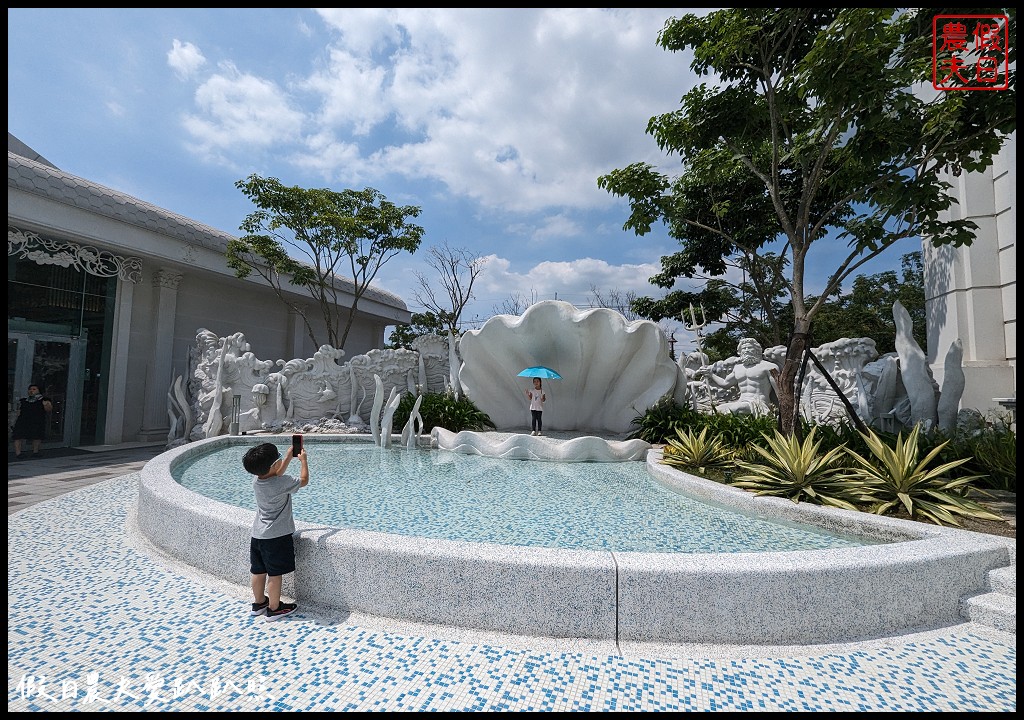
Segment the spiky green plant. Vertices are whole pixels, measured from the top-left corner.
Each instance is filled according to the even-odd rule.
[[[676,429],[676,438],[669,438],[663,453],[662,464],[705,475],[721,471],[734,463],[734,452],[726,446],[720,437],[707,438],[708,428],[704,427],[696,436],[691,430]]]
[[[1007,427],[985,430],[979,437],[972,438],[974,462],[986,477],[981,482],[987,488],[1016,493],[1016,434]]]
[[[864,481],[850,478],[844,463],[844,446],[839,446],[821,454],[820,443],[813,428],[801,442],[776,430],[773,435],[763,434],[767,447],[756,446],[752,448],[761,458],[756,462],[737,460],[736,464],[746,472],[735,479],[731,485],[753,491],[757,494],[784,497],[797,502],[801,501],[858,511],[859,506],[873,501]]]
[[[1009,424],[998,422],[977,431],[964,433],[957,432],[950,438],[941,455],[942,460],[950,460],[960,458],[970,458],[968,462],[954,471],[953,475],[981,475],[975,487],[1012,492],[1016,492],[1016,436]],[[922,436],[922,444],[927,439]]]
[[[939,525],[962,526],[957,516],[996,521],[1003,519],[980,503],[966,496],[966,492],[980,476],[970,475],[951,477],[949,472],[968,462],[969,458],[962,458],[930,467],[949,441],[944,442],[931,449],[923,458],[919,458],[918,438],[921,426],[917,424],[906,438],[900,432],[891,446],[887,444],[872,430],[862,436],[870,451],[870,458],[847,448],[846,453],[854,462],[852,471],[859,480],[867,484],[876,500],[871,512],[881,515],[894,514],[903,509],[911,519],[927,521]]]

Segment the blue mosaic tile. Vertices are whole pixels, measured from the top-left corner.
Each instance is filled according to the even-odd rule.
[[[393,632],[336,621],[308,607],[275,624],[249,617],[247,588],[212,587],[167,567],[137,546],[127,529],[137,490],[137,475],[128,475],[49,500],[9,516],[8,709],[13,712],[108,711],[242,712],[249,711],[791,711],[1016,712],[1016,637],[965,624],[939,631],[854,645],[842,653],[797,648],[786,656],[745,655],[732,651],[680,657],[604,655],[526,649]]]
[[[702,502],[665,488],[651,478],[644,462],[564,463],[523,460],[516,461],[444,451],[383,448],[367,443],[320,443],[310,441],[311,483],[294,497],[295,518],[311,523],[404,535],[513,545],[588,550],[699,553],[826,549],[871,544],[878,541],[833,535],[817,528],[754,517]],[[224,503],[255,510],[251,479],[240,466],[244,447],[219,448],[182,462],[174,471],[175,478],[186,488]]]

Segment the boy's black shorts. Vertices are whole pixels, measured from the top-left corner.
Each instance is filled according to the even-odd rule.
[[[251,538],[250,553],[251,573],[255,575],[264,574],[271,576],[277,576],[292,573],[295,569],[295,558],[293,536],[289,534],[275,538],[265,539]]]

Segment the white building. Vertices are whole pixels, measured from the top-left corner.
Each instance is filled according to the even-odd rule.
[[[950,345],[958,338],[963,341],[963,364],[966,380],[960,408],[975,408],[987,414],[1006,410],[1011,404],[998,399],[1012,399],[1015,408],[1016,384],[1016,305],[1015,136],[1013,132],[990,168],[980,173],[964,173],[957,177],[949,177],[957,202],[943,219],[968,218],[978,224],[977,237],[970,247],[934,247],[926,240],[923,244],[927,325],[927,353],[935,378],[940,384],[944,373],[943,360]]]
[[[170,423],[166,397],[174,378],[187,372],[188,355],[198,329],[205,328],[221,336],[242,331],[262,358],[308,358],[316,349],[299,319],[260,277],[237,279],[225,260],[226,243],[234,236],[61,170],[9,133],[8,234],[8,422],[30,383],[36,383],[55,403],[45,444],[55,447],[166,440]],[[386,326],[411,321],[405,302],[393,294],[372,287],[359,299],[358,316],[345,345],[347,358],[383,346]],[[300,287],[293,299],[311,305],[310,320],[321,316]],[[352,281],[339,281],[344,305],[352,300]]]

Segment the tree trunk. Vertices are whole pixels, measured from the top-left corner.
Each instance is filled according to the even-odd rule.
[[[808,332],[794,332],[790,339],[784,363],[778,379],[779,411],[779,431],[788,437],[792,437],[796,431],[798,419],[798,409],[796,399],[796,381],[810,338]]]

